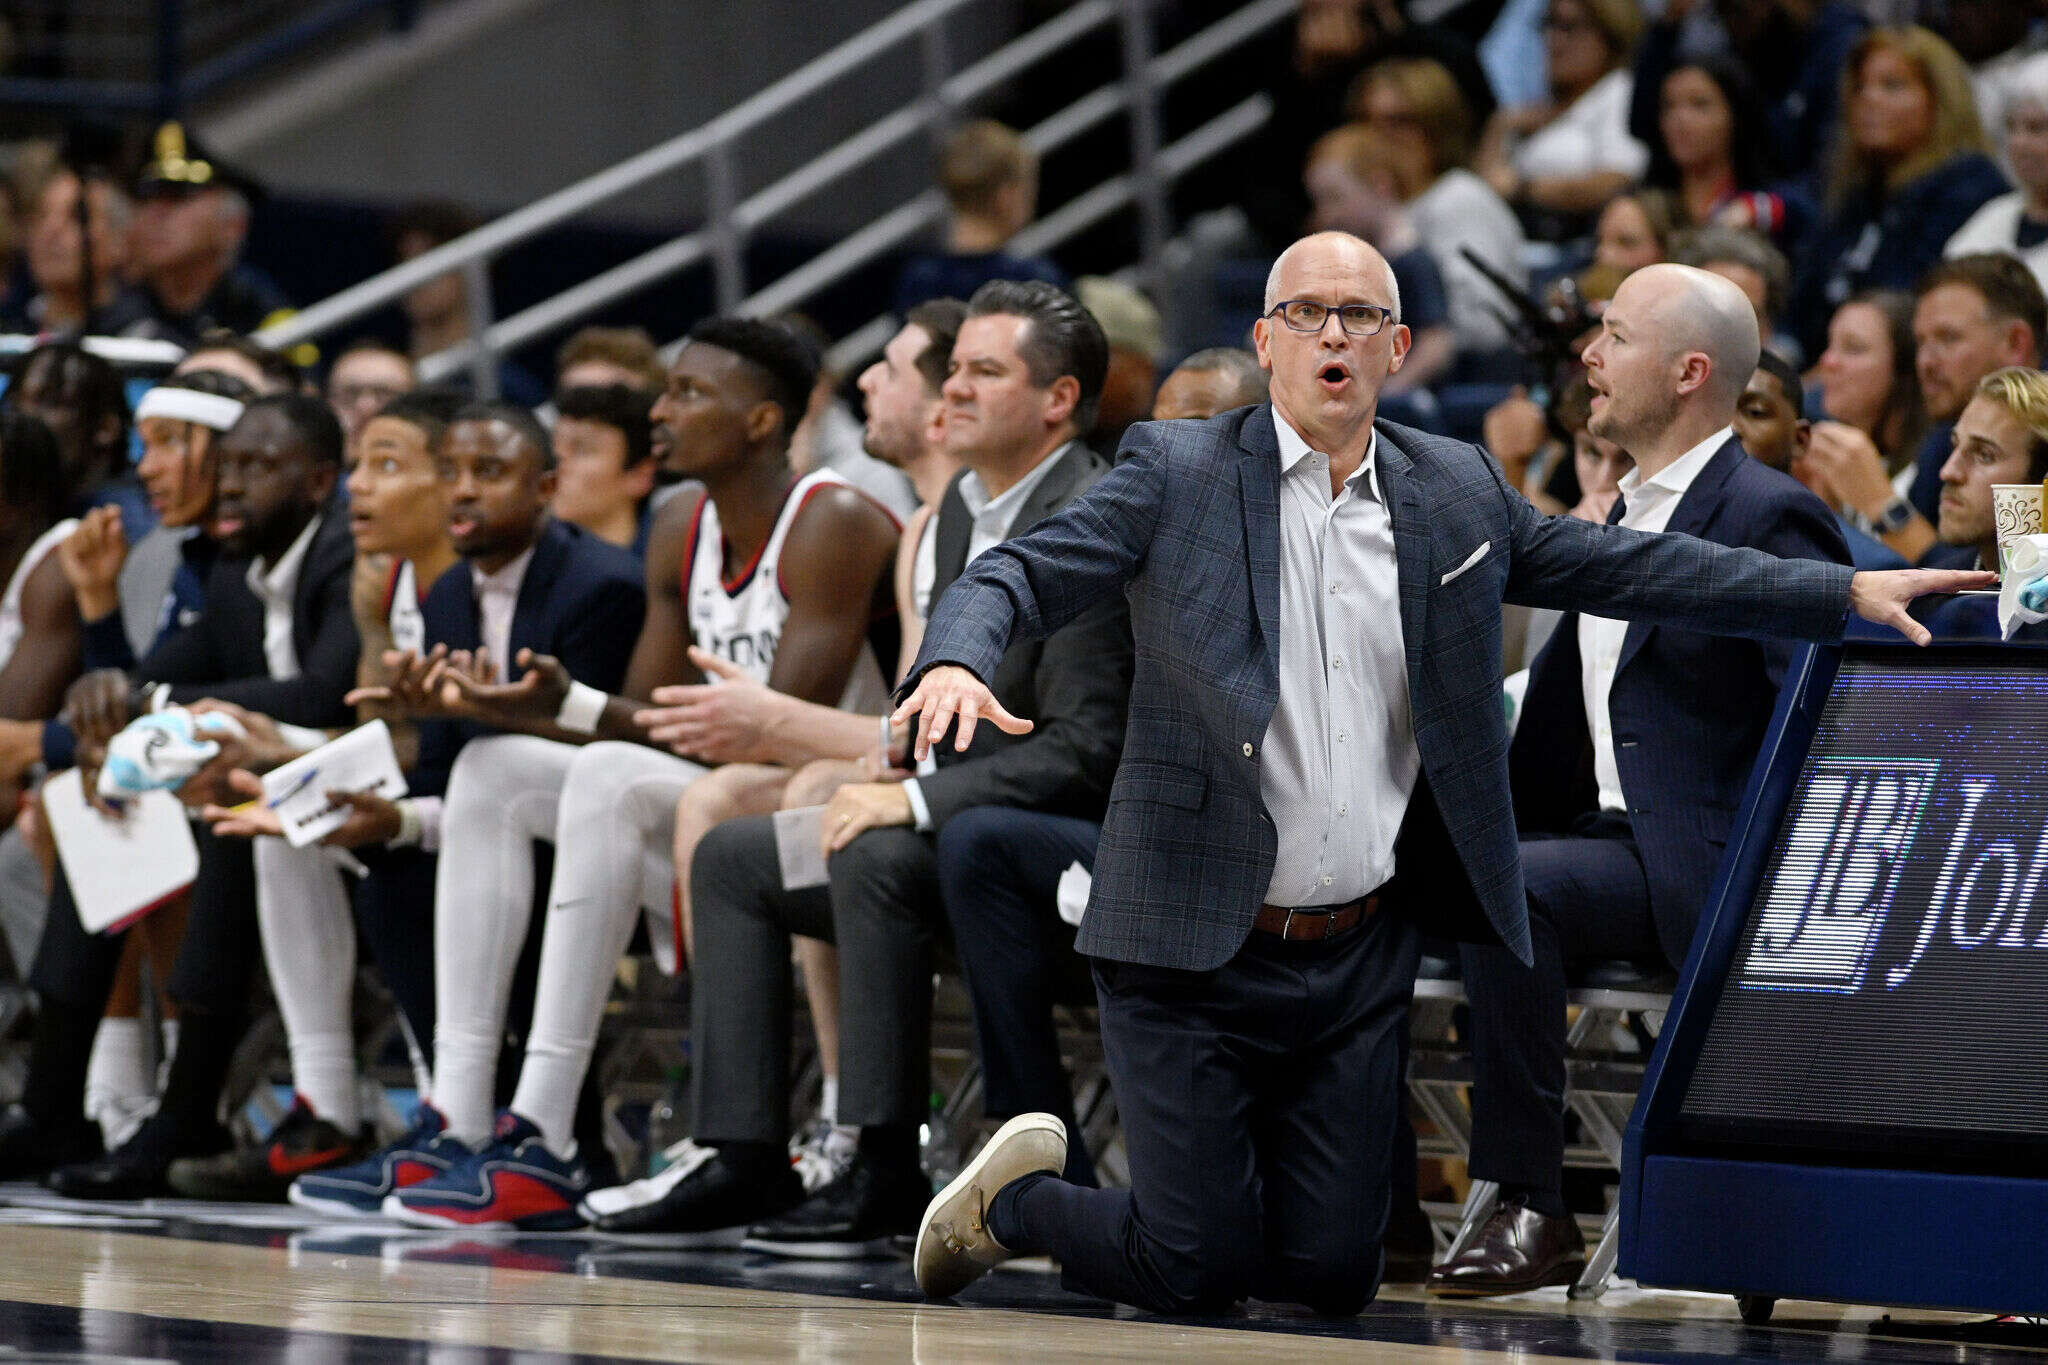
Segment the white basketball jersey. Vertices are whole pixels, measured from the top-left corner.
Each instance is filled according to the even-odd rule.
[[[725,544],[715,508],[707,498],[700,506],[692,532],[684,588],[692,636],[697,646],[730,662],[757,681],[766,684],[790,607],[780,575],[780,556],[791,529],[809,497],[824,486],[851,485],[832,470],[820,469],[800,478],[787,495],[769,535],[755,561],[730,582],[723,579]],[[888,703],[889,691],[871,644],[864,641],[839,704],[842,710],[877,713]]]

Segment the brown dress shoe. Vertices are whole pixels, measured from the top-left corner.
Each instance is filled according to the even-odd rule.
[[[1576,1222],[1572,1217],[1552,1218],[1516,1202],[1499,1204],[1466,1250],[1433,1270],[1426,1287],[1431,1294],[1450,1297],[1482,1297],[1511,1294],[1551,1285],[1571,1285],[1582,1272],[1585,1264],[1585,1243]]]

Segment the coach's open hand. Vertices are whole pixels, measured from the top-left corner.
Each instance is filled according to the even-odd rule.
[[[1906,569],[1902,570],[1857,572],[1851,581],[1850,606],[1856,614],[1873,623],[1892,626],[1916,645],[1927,645],[1932,637],[1927,629],[1908,615],[1906,605],[1918,596],[1996,587],[1998,579],[1996,572],[1982,571]]]
[[[922,761],[957,717],[956,751],[968,749],[978,719],[984,718],[1009,735],[1025,735],[1034,728],[1033,722],[1012,716],[973,673],[959,666],[944,665],[931,668],[919,681],[915,690],[892,715],[892,723],[900,724],[916,716],[914,757]]]

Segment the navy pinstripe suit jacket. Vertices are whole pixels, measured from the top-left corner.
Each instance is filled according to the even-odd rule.
[[[1126,434],[1121,462],[1068,508],[980,556],[934,608],[913,678],[940,662],[962,665],[987,680],[1012,638],[1045,636],[1108,592],[1127,592],[1136,655],[1127,733],[1098,848],[1092,897],[1076,946],[1092,956],[1169,968],[1212,970],[1242,947],[1271,880],[1277,838],[1258,791],[1261,745],[1278,698],[1279,561],[1278,445],[1269,404],[1197,422],[1141,423]],[[1501,942],[1527,961],[1530,949],[1507,764],[1499,607],[1504,600],[1758,638],[1838,639],[1846,613],[1850,569],[1540,514],[1506,484],[1484,450],[1379,420],[1378,464],[1395,529],[1401,621],[1422,777],[1402,828],[1390,901],[1438,935]]]

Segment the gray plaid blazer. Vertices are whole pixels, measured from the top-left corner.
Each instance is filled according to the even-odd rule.
[[[1109,592],[1127,593],[1136,652],[1127,733],[1096,856],[1092,898],[1076,946],[1093,957],[1196,971],[1218,968],[1243,946],[1271,880],[1277,837],[1258,790],[1262,742],[1277,701],[1279,597],[1278,445],[1269,404],[1197,422],[1141,423],[1126,435],[1120,464],[1064,510],[980,556],[934,607],[912,678],[941,663],[962,665],[986,681],[1013,638],[1044,637]],[[1436,935],[1504,944],[1526,962],[1530,955],[1501,696],[1501,602],[1553,607],[1754,638],[1838,639],[1846,617],[1850,568],[1540,514],[1507,485],[1483,449],[1379,420],[1378,464],[1395,529],[1403,636],[1422,776],[1403,823],[1388,901]]]

